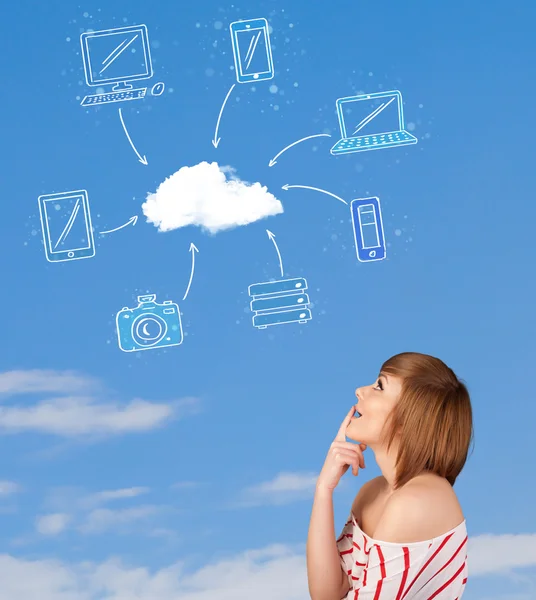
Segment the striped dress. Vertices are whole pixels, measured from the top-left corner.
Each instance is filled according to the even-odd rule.
[[[438,537],[426,541],[409,543],[395,543],[378,541],[371,538],[361,530],[354,516],[352,512],[337,542],[342,567],[348,576],[350,588],[345,600],[460,600],[464,591],[468,575],[467,554],[467,533],[465,520],[456,527]]]

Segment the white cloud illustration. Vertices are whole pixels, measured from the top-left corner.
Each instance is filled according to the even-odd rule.
[[[220,166],[215,162],[202,162],[192,167],[183,167],[160,184],[155,193],[149,193],[142,209],[147,221],[158,227],[159,231],[168,231],[191,225],[197,225],[212,233],[252,223],[266,217],[282,213],[283,209],[281,202],[263,186],[258,182],[253,184],[240,180],[235,174],[235,170],[228,166]]]

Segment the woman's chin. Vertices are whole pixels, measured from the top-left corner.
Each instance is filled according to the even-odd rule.
[[[347,437],[353,441],[358,441],[361,443],[366,443],[366,440],[362,439],[363,435],[360,430],[358,422],[361,418],[354,418],[351,422],[347,428],[345,433],[346,437]]]
[[[348,427],[345,433],[346,437],[352,440],[352,441],[356,441],[356,435],[358,435],[354,432],[352,426]]]

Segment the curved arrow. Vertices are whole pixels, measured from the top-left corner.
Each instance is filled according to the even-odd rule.
[[[279,249],[275,240],[275,236],[271,231],[267,230],[266,231],[268,235],[268,236],[272,241],[276,249],[279,259],[281,275],[282,278],[284,275],[282,260],[281,255]]]
[[[104,231],[100,232],[101,235],[111,233],[119,230],[131,224],[134,225],[136,224],[138,218],[137,214],[136,216],[131,217],[128,222],[118,227],[111,230]]]
[[[217,148],[221,138],[218,138],[218,131],[223,111],[229,97],[236,84],[233,84],[229,90],[221,107],[216,126],[214,137],[212,141],[213,147]]]
[[[349,204],[345,201],[345,200],[334,194],[325,190],[318,188],[309,186],[297,185],[290,185],[286,184],[282,186],[282,189],[287,190],[291,188],[299,188],[308,189],[321,192],[325,194],[329,195],[339,200],[347,205]]]
[[[301,139],[295,142],[294,142],[286,147],[277,154],[269,161],[269,167],[271,167],[277,163],[276,159],[283,153],[290,148],[295,145],[304,141],[312,138],[325,136],[330,137],[332,136],[329,134],[316,134],[314,135],[308,136]]]
[[[140,162],[145,165],[149,164],[148,163],[145,155],[144,154],[143,159],[141,156],[134,145],[126,128],[123,118],[122,114],[122,110],[123,109],[119,108],[119,114],[124,131],[131,146],[138,157],[139,161]]]
[[[192,282],[195,269],[195,252],[199,252],[199,251],[195,245],[195,244],[191,243],[190,246],[189,251],[191,251],[192,255],[192,264],[190,277],[189,281],[183,300],[185,300],[189,292],[190,288]]]

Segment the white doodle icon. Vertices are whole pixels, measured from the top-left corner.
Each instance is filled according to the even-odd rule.
[[[41,195],[38,199],[43,238],[46,257],[49,262],[59,262],[94,257],[95,249],[88,195],[86,190],[77,190],[61,193]]]
[[[183,340],[183,334],[179,306],[171,301],[157,302],[155,293],[146,295],[138,296],[138,305],[133,308],[124,307],[116,314],[116,323],[119,347],[126,352],[155,349],[180,345]]]
[[[405,130],[403,111],[402,96],[398,90],[374,93],[341,98],[336,101],[338,117],[341,133],[341,138],[329,151],[334,155],[365,151],[416,144],[417,138]]]
[[[248,291],[252,300],[250,304],[251,309],[254,313],[253,319],[253,326],[259,329],[264,329],[270,326],[296,322],[305,323],[313,318],[309,307],[309,296],[305,292],[308,286],[305,278],[293,278],[253,284],[249,286]]]
[[[153,69],[147,27],[143,25],[122,27],[104,30],[82,33],[80,37],[85,76],[87,85],[92,87],[112,85],[112,91],[85,96],[81,103],[82,106],[92,106],[139,99],[143,99],[146,95],[148,87],[133,88],[129,82],[150,79],[153,75]],[[160,82],[153,86],[151,93],[156,96],[161,95],[164,89],[164,83]]]
[[[250,83],[274,78],[274,70],[268,23],[265,18],[231,22],[230,29],[236,76],[238,83]]]

